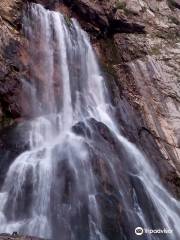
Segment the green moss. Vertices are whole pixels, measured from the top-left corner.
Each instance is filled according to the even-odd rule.
[[[15,121],[11,118],[7,116],[3,115],[0,119],[0,129],[5,128],[3,127],[7,127],[13,124],[14,122]]]
[[[65,15],[64,18],[67,25],[69,28],[71,26],[72,22],[71,18],[69,16]]]
[[[101,65],[101,67],[103,71],[106,75],[109,75],[114,78],[117,78],[117,74],[115,70],[112,65],[113,64],[107,63],[105,63]]]
[[[155,46],[151,49],[151,53],[154,55],[159,55],[161,52],[161,47],[158,45]]]
[[[119,9],[125,9],[126,7],[126,2],[121,0],[117,0],[116,3],[116,8]]]

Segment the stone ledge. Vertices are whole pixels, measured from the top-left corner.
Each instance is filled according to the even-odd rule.
[[[16,233],[11,234],[13,235],[7,234],[2,234],[4,233],[0,234],[0,240],[44,240],[41,238],[34,237],[32,236],[25,236],[19,235]]]

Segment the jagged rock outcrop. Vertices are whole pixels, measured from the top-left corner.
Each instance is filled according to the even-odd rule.
[[[97,27],[98,27],[101,32],[101,35],[112,35],[119,32],[126,32],[130,33],[134,32],[139,33],[144,33],[145,31],[145,27],[143,23],[137,22],[132,21],[122,14],[119,14],[117,10],[117,1],[112,1],[109,5],[108,3],[104,4],[103,2],[82,0],[74,1],[64,0],[64,4],[68,6],[87,22]]]

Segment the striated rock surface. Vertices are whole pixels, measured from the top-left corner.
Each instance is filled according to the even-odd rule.
[[[148,1],[132,1],[132,5],[127,4],[124,11],[131,10],[128,14],[134,15],[133,18],[141,18],[146,25],[147,34],[143,35],[131,34],[132,35],[122,34],[116,34],[113,38],[114,47],[114,52],[117,51],[115,60],[112,64],[113,68],[118,75],[120,84],[125,94],[133,105],[140,111],[146,124],[140,131],[140,139],[146,130],[148,131],[156,141],[165,159],[179,172],[180,168],[180,146],[179,144],[180,138],[180,76],[179,72],[180,62],[179,19],[180,13],[176,5],[172,5],[172,1],[152,1],[151,6]],[[133,5],[136,10],[132,11]],[[139,8],[136,7],[139,2]],[[142,10],[139,9],[141,5]]]
[[[103,39],[95,43],[96,48],[98,53],[105,65],[105,71],[114,79],[110,83],[112,91],[112,100],[117,109],[117,115],[119,115],[120,123],[126,126],[125,134],[130,136],[134,135],[134,141],[144,148],[145,152],[150,152],[149,157],[158,166],[158,152],[153,158],[153,148],[149,138],[147,146],[145,138],[152,137],[163,156],[160,161],[159,168],[164,178],[179,187],[180,155],[180,147],[179,143],[180,139],[180,79],[179,69],[180,65],[180,43],[179,39],[180,21],[180,12],[177,4],[173,1],[145,1],[133,0],[121,1],[115,1],[113,9],[103,1],[106,12],[114,11],[114,17],[140,23],[145,26],[145,33],[139,35],[135,30],[129,34],[126,30],[122,33],[114,33],[113,36]],[[132,114],[128,113],[127,118],[132,118],[122,122],[123,116],[120,105],[125,104],[122,98],[127,100],[126,109],[132,110]],[[165,162],[168,163],[169,167],[162,167]],[[131,128],[135,124],[134,129]]]

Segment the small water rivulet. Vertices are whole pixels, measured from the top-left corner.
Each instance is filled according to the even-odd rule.
[[[31,4],[24,18],[24,32],[29,41],[30,62],[29,67],[29,78],[23,81],[25,93],[30,101],[32,117],[29,138],[30,149],[19,155],[10,166],[0,193],[0,232],[11,232],[15,231],[25,234],[43,237],[49,239],[72,240],[101,240],[140,239],[134,232],[136,227],[140,227],[152,229],[172,229],[173,233],[165,234],[144,234],[141,239],[153,240],[157,239],[175,240],[180,238],[180,203],[171,196],[161,183],[160,179],[141,152],[120,133],[113,114],[104,79],[99,67],[87,34],[83,31],[75,19],[67,20],[60,13],[44,9],[41,5]]]

